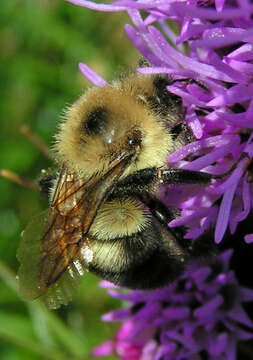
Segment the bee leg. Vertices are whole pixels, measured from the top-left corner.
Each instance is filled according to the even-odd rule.
[[[207,92],[209,92],[208,88],[200,81],[192,78],[182,78],[180,79],[175,79],[171,80],[171,84],[173,84],[177,82],[183,82],[187,84],[187,85],[190,84],[195,84],[199,86],[199,87],[203,89]]]
[[[138,199],[146,206],[147,206],[151,213],[162,226],[173,235],[183,248],[187,248],[189,241],[184,239],[184,236],[187,230],[183,226],[176,228],[169,228],[168,225],[169,222],[175,219],[176,215],[176,210],[167,207],[164,203],[154,196],[150,195],[148,192],[144,191],[137,195]]]
[[[159,179],[161,184],[175,184],[173,185],[180,184],[182,185],[187,184],[210,184],[212,179],[216,177],[208,173],[198,171],[194,171],[182,169],[158,169],[157,174],[158,179]],[[228,175],[226,173],[224,176]]]
[[[39,179],[38,184],[39,191],[45,195],[49,198],[50,190],[52,187],[57,177],[56,174],[49,174],[47,173]]]
[[[169,169],[147,168],[136,172],[119,181],[113,193],[113,197],[117,195],[118,196],[130,195],[131,193],[138,194],[142,191],[150,189],[150,186],[158,181],[162,184],[166,184],[170,185],[175,184],[210,184],[212,179],[221,178],[227,176],[232,170],[230,169],[227,173],[219,175],[212,175],[208,173],[201,172],[182,169]]]
[[[230,175],[234,170],[237,166],[241,158],[226,172],[221,174],[213,175],[208,173],[183,169],[169,169],[147,168],[136,172],[119,181],[116,187],[113,192],[109,197],[110,200],[116,197],[122,197],[136,194],[137,196],[143,191],[148,191],[152,185],[158,181],[162,184],[172,185],[176,185],[199,184],[206,185],[210,184],[212,179],[222,179]]]
[[[243,158],[248,157],[248,154],[243,153],[227,172],[215,175],[208,173],[183,169],[163,169],[157,170],[157,176],[159,180],[160,178],[160,183],[165,184],[182,184],[180,185],[189,184],[210,184],[212,179],[218,179],[216,180],[222,179],[230,175],[236,168],[238,164]]]
[[[166,184],[170,185],[175,184],[210,184],[212,179],[221,178],[228,175],[227,173],[220,175],[214,176],[210,174],[202,172],[197,171],[193,171],[181,169],[169,169],[147,168],[136,172],[119,181],[113,192],[109,197],[110,200],[116,197],[120,197],[127,196],[135,194],[137,195],[144,191],[148,191],[152,185],[158,181],[162,184]],[[230,170],[229,173],[232,171],[234,170]]]
[[[168,225],[169,222],[175,218],[176,211],[171,208],[169,208],[158,199],[146,192],[142,192],[138,197],[142,203],[146,205],[149,209],[151,213],[162,226],[166,230],[173,235],[177,243],[185,253],[186,256],[189,255],[194,258],[204,258],[217,255],[217,248],[213,241],[213,230],[206,231],[198,238],[193,241],[189,241],[189,239],[185,239],[184,236],[186,233],[186,228],[182,226],[174,228],[170,228]]]

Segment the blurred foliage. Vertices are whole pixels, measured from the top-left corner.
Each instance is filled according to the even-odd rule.
[[[79,71],[77,65],[81,61],[86,63],[106,79],[110,80],[123,68],[135,66],[138,55],[124,33],[123,24],[129,21],[125,14],[99,13],[75,6],[62,0],[10,0],[1,2],[0,23],[0,38],[1,56],[0,69],[2,90],[0,101],[1,123],[0,140],[0,168],[7,168],[29,179],[37,179],[42,168],[49,168],[53,164],[26,138],[20,132],[21,125],[26,124],[47,144],[51,144],[62,109],[77,98],[89,84]],[[74,301],[68,306],[54,312],[47,310],[40,302],[25,303],[18,296],[15,276],[18,266],[16,252],[20,239],[20,234],[33,215],[37,214],[47,207],[47,200],[34,191],[19,186],[0,177],[0,360],[33,360],[37,359],[72,360],[91,359],[90,351],[96,345],[112,336],[115,326],[101,322],[100,316],[120,305],[109,297],[103,289],[98,288],[98,279],[90,274],[84,275],[80,288],[74,296]]]

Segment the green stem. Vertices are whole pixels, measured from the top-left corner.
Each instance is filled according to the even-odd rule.
[[[0,278],[12,289],[16,292],[18,292],[18,286],[15,274],[11,269],[0,260]]]
[[[33,341],[23,337],[19,335],[17,336],[13,334],[7,333],[6,333],[2,330],[0,330],[0,338],[4,339],[10,342],[23,347],[26,349],[31,351],[39,355],[41,355],[47,358],[47,359],[58,360],[65,360],[70,359],[65,354],[57,350],[48,348],[43,346],[39,343]]]
[[[85,351],[84,345],[82,341],[80,340],[75,336],[73,334],[63,322],[54,312],[50,311],[44,307],[45,316],[48,323],[48,327],[52,330],[57,338],[66,349],[75,356],[78,356],[76,357],[87,355],[87,351]]]

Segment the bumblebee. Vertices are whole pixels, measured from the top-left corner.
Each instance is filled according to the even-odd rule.
[[[54,151],[59,170],[56,176],[52,176],[41,181],[41,186],[50,193],[50,207],[47,213],[33,220],[24,233],[18,255],[21,266],[18,274],[21,294],[25,299],[34,299],[42,295],[52,309],[69,302],[76,281],[87,270],[118,285],[133,289],[153,289],[161,287],[176,279],[184,270],[192,255],[193,249],[185,239],[182,229],[169,228],[168,223],[176,215],[159,200],[159,188],[161,184],[209,184],[212,178],[210,174],[168,167],[167,156],[191,140],[191,135],[184,121],[184,114],[181,99],[168,91],[166,87],[171,84],[171,80],[159,75],[130,74],[104,87],[94,87],[89,90],[67,109],[56,136]]]

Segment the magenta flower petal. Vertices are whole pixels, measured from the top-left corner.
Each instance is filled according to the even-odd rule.
[[[114,354],[123,359],[150,360],[166,358],[174,360],[185,358],[194,359],[203,350],[209,354],[211,360],[222,359],[227,359],[233,355],[230,344],[234,344],[233,348],[236,352],[236,345],[239,339],[253,339],[253,333],[242,329],[240,325],[252,327],[251,322],[242,307],[241,302],[252,301],[253,295],[252,290],[239,286],[229,266],[229,262],[233,251],[227,251],[219,256],[215,261],[208,261],[205,265],[195,264],[175,283],[163,289],[155,291],[133,291],[134,298],[130,301],[129,308],[131,314],[120,329],[114,341]],[[121,314],[115,311],[114,321],[121,320]],[[231,300],[231,293],[225,289],[233,288],[233,297]],[[109,343],[107,354],[111,351],[111,343]]]
[[[225,58],[233,58],[233,59],[245,62],[246,61],[253,60],[253,45],[251,44],[243,44],[243,45],[239,47],[233,51],[228,54]]]
[[[169,226],[184,226],[187,239],[198,238],[203,232],[212,239],[214,231],[216,243],[220,243],[226,233],[235,233],[236,241],[228,239],[224,244],[235,248],[234,255],[229,251],[212,260],[206,259],[202,262],[193,259],[180,279],[162,289],[151,291],[135,291],[128,293],[104,282],[103,286],[109,289],[108,294],[130,304],[127,309],[122,309],[105,315],[104,321],[122,321],[123,325],[114,339],[99,350],[101,355],[114,354],[124,360],[178,360],[204,357],[210,360],[236,360],[237,351],[241,357],[239,342],[253,339],[250,321],[242,306],[243,302],[252,300],[252,290],[238,284],[231,266],[235,266],[242,280],[244,264],[234,265],[238,259],[245,261],[237,243],[245,239],[242,248],[249,247],[249,258],[253,239],[253,230],[248,216],[252,216],[253,201],[252,166],[253,148],[253,4],[248,0],[123,0],[105,4],[82,0],[68,0],[74,4],[101,11],[127,11],[133,25],[125,25],[125,31],[134,45],[151,64],[137,70],[143,74],[161,74],[171,80],[166,90],[181,97],[184,111],[182,119],[192,131],[195,140],[168,156],[169,167],[200,171],[216,175],[232,170],[226,177],[214,180],[208,185],[167,186],[163,184],[159,195],[166,206],[179,209],[181,213]],[[85,65],[81,69],[86,77],[97,86],[105,86],[106,82]],[[244,233],[239,235],[238,222],[245,222],[240,228]],[[169,26],[173,21],[179,32],[173,33],[174,26]],[[249,283],[251,276],[245,275]],[[251,273],[250,265],[246,272]]]
[[[231,177],[231,184],[225,192],[220,206],[215,232],[215,242],[218,243],[221,241],[226,230],[229,219],[230,212],[235,192],[242,174],[243,169],[243,163],[245,162],[241,162],[241,165],[235,170],[233,175]]]
[[[170,307],[163,311],[163,316],[165,316],[167,320],[183,320],[183,319],[188,317],[189,315],[189,309],[186,307]]]
[[[242,286],[242,293],[241,295],[242,301],[246,302],[253,301],[253,290],[247,288],[243,288]]]
[[[249,235],[245,235],[245,236],[244,239],[245,237],[245,242],[249,244],[253,242],[253,234],[247,234]]]
[[[115,312],[111,312],[103,315],[102,318],[103,321],[112,321],[116,319],[121,320],[121,319],[125,319],[129,317],[130,313],[128,309],[120,309]]]
[[[93,349],[92,355],[95,356],[99,357],[106,356],[113,354],[114,350],[114,345],[113,341],[108,341],[104,343]]]
[[[242,198],[243,202],[244,210],[239,213],[235,218],[235,221],[239,222],[245,219],[248,215],[250,210],[251,204],[251,197],[250,186],[246,179],[244,177],[242,193]]]
[[[230,105],[236,102],[239,96],[241,102],[251,100],[253,95],[253,86],[245,87],[247,86],[234,85],[231,89],[227,90],[226,94],[220,95],[216,98],[210,101],[207,105],[208,106],[212,107],[219,106]]]
[[[91,82],[95,85],[98,86],[106,86],[107,82],[96,73],[89,67],[85,64],[81,63],[79,63],[79,67],[84,76]]]
[[[217,12],[221,12],[223,9],[225,4],[225,0],[216,0],[215,3],[215,5]]]
[[[228,340],[228,336],[226,333],[222,333],[216,338],[214,340],[210,347],[210,354],[213,356],[218,356],[222,355],[222,354],[227,346]]]
[[[82,0],[65,0],[76,5],[88,8],[93,10],[109,12],[115,12],[122,11],[127,9],[127,7],[121,6],[120,5],[118,6],[107,4],[96,3],[92,1]]]
[[[216,310],[222,305],[223,301],[222,297],[219,295],[216,296],[216,297],[212,299],[204,305],[198,308],[194,311],[194,316],[195,316],[201,321],[207,321],[207,319],[211,319],[211,317],[214,321],[214,313],[218,311]]]
[[[139,50],[140,54],[142,55],[149,61],[153,64],[158,66],[162,64],[161,63],[158,59],[152,52],[145,43],[145,42],[139,34],[132,26],[127,24],[126,26],[125,24],[125,29],[126,33],[130,40],[134,43],[135,47]]]
[[[248,31],[244,29],[228,28],[230,27],[223,28],[217,27],[219,28],[214,28],[206,30],[203,33],[203,40],[196,41],[194,45],[194,46],[199,47],[207,47],[216,48],[225,47],[237,42],[242,41],[249,41],[249,37],[253,35],[253,31]]]
[[[228,9],[218,12],[216,10],[208,8],[208,9],[197,7],[191,4],[192,5],[187,5],[183,2],[174,2],[170,7],[170,11],[182,16],[182,14],[186,14],[191,17],[195,17],[200,18],[206,20],[221,20],[241,18],[245,18],[247,19],[249,15],[249,13],[253,11],[253,4],[249,7],[248,11],[243,10],[245,9],[232,8]]]
[[[102,280],[99,284],[100,287],[103,288],[113,288],[111,289],[119,288],[118,286],[106,280]]]
[[[240,138],[236,135],[225,135],[221,136],[217,135],[219,136],[215,136],[202,140],[193,142],[176,151],[170,155],[169,154],[168,161],[171,162],[176,162],[185,158],[193,153],[196,153],[208,147],[216,147],[223,146],[227,144],[232,144],[238,143],[240,142]]]

